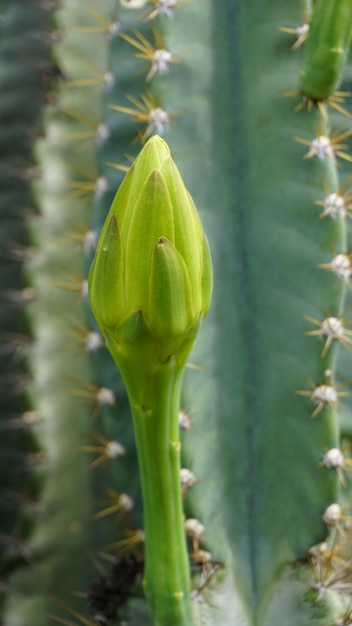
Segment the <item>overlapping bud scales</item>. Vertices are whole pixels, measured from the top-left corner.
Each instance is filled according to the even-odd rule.
[[[126,340],[130,345],[141,340],[141,324],[150,338],[156,340],[163,353],[175,354],[176,349],[190,334],[195,334],[203,317],[209,309],[212,291],[212,267],[209,247],[193,201],[170,154],[167,144],[159,136],[153,136],[145,145],[127,174],[116,195],[103,228],[89,276],[89,291],[92,310],[106,339],[119,345]]]

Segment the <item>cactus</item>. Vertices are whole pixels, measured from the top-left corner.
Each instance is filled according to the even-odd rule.
[[[171,624],[146,604],[143,592],[143,506],[138,466],[128,399],[121,378],[105,346],[87,299],[87,279],[99,234],[124,173],[150,135],[163,134],[198,209],[212,252],[214,271],[214,301],[190,356],[183,386],[180,412],[184,515],[190,557],[192,624],[267,626],[346,626],[352,622],[349,540],[350,503],[350,325],[349,314],[351,262],[348,225],[352,207],[348,167],[351,130],[348,98],[337,92],[350,35],[339,9],[349,3],[329,2],[334,45],[344,48],[337,62],[331,61],[318,33],[326,33],[321,0],[312,3],[248,2],[103,0],[99,3],[35,0],[1,4],[1,80],[2,146],[2,169],[9,184],[2,188],[2,256],[5,260],[2,315],[4,387],[8,387],[8,346],[15,348],[10,360],[24,393],[13,395],[5,388],[1,430],[2,495],[0,576],[3,584],[2,620],[5,626],[62,624]],[[21,123],[33,88],[32,162],[27,142],[26,161],[21,160],[13,178],[7,173],[22,151]],[[38,67],[38,45],[55,80],[25,82],[29,58]],[[26,51],[9,59],[8,46],[17,46],[17,34]],[[309,28],[299,26],[302,16],[312,27],[314,46],[309,43]],[[9,493],[16,494],[17,510],[7,508]],[[25,357],[18,358],[17,337],[26,345]],[[312,69],[322,70],[311,92]],[[161,555],[173,548],[163,536]],[[190,618],[172,618],[175,624],[188,625]],[[35,212],[22,210],[31,197]],[[348,67],[342,89],[349,89]],[[20,199],[14,195],[23,184],[24,194]],[[36,114],[42,133],[36,133]]]

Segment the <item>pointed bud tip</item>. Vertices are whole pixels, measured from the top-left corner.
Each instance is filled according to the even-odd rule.
[[[170,154],[170,150],[168,145],[164,139],[158,135],[156,134],[149,138],[145,145],[154,145],[156,149],[161,149],[167,153],[168,154]]]
[[[171,156],[170,150],[166,142],[158,135],[153,135],[155,136],[150,137],[142,149],[138,157],[138,162],[148,159],[152,162],[156,159],[160,167],[165,160]]]

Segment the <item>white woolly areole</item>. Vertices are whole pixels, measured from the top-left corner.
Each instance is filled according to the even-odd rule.
[[[186,533],[189,537],[193,538],[200,539],[205,530],[205,527],[198,519],[194,518],[190,518],[185,521],[184,525]]]
[[[110,459],[114,459],[120,456],[126,455],[125,454],[125,449],[118,441],[114,440],[107,442],[105,453],[106,451],[106,456]]]
[[[322,517],[323,521],[328,525],[330,525],[340,521],[341,519],[341,508],[339,504],[335,503],[334,503],[327,507]]]
[[[322,333],[327,337],[333,339],[338,339],[343,337],[344,331],[344,327],[342,323],[339,318],[335,317],[330,317],[325,319],[322,323]]]
[[[321,136],[315,138],[311,143],[311,150],[319,159],[323,159],[327,157],[333,160],[334,158],[334,153],[332,145],[329,138],[323,135],[319,135]]]
[[[159,134],[163,134],[166,128],[170,123],[170,119],[169,115],[165,110],[160,107],[157,107],[149,112],[149,122],[146,131],[146,136],[149,136],[154,130]]]
[[[143,530],[139,529],[138,529],[134,532],[134,536],[136,540],[140,543],[143,543],[145,540],[145,533]]]
[[[327,550],[328,550],[328,546],[327,542],[322,542],[320,543],[315,545],[311,547],[308,551],[309,555],[315,559],[319,559],[326,554]]]
[[[178,418],[179,426],[185,430],[189,430],[191,426],[191,418],[189,414],[183,409],[179,410]]]
[[[27,411],[22,414],[22,419],[25,424],[29,426],[33,425],[34,424],[38,424],[41,420],[42,422],[42,417],[38,411]]]
[[[182,487],[187,489],[193,486],[197,481],[196,477],[195,476],[192,471],[187,468],[181,468],[180,471],[180,477],[181,485]]]
[[[89,352],[94,351],[101,348],[104,344],[102,336],[98,332],[94,331],[90,331],[92,332],[88,332],[85,338],[85,346],[87,351]]]
[[[120,0],[120,3],[123,7],[131,9],[138,9],[143,7],[150,1],[148,0]]]
[[[165,73],[168,69],[168,65],[172,60],[172,53],[164,49],[158,49],[154,51],[154,56],[152,64],[155,69],[161,74]]]
[[[107,190],[109,185],[108,180],[106,177],[100,176],[102,177],[98,177],[95,183],[94,194],[96,198],[100,198]]]
[[[119,22],[115,21],[111,23],[109,27],[109,36],[112,37],[116,36],[120,31],[120,26]]]
[[[103,387],[101,388],[100,388],[96,396],[96,400],[98,404],[103,406],[106,405],[110,406],[114,406],[115,402],[115,399],[114,392],[110,389]]]
[[[106,123],[101,123],[97,126],[95,134],[95,139],[97,143],[99,145],[103,143],[108,139],[110,134],[110,130]]]
[[[344,456],[341,450],[337,448],[332,448],[326,452],[323,458],[323,462],[324,466],[328,469],[333,469],[342,468],[344,461]]]
[[[122,493],[119,498],[119,503],[121,507],[121,509],[125,511],[126,512],[130,512],[134,507],[134,501],[128,494]]]
[[[208,564],[212,562],[213,557],[212,553],[208,551],[203,549],[199,549],[194,556],[194,557],[198,564]]]
[[[83,244],[84,252],[87,253],[94,252],[96,248],[98,239],[98,234],[97,232],[93,230],[89,230],[85,235]]]
[[[88,279],[87,281],[86,279],[82,281],[81,288],[81,295],[83,299],[89,298],[88,297]]]
[[[337,402],[338,398],[337,392],[335,388],[331,386],[327,385],[322,385],[315,388],[312,393],[312,399],[313,403],[317,405],[325,403],[333,404]]]
[[[347,211],[345,203],[343,197],[336,193],[332,193],[325,198],[324,205],[324,213],[331,215],[332,218],[338,217],[343,219],[347,216]]]
[[[114,85],[115,81],[115,77],[113,73],[109,72],[105,72],[103,76],[103,83],[105,87],[110,88]]]
[[[350,260],[347,255],[341,254],[337,254],[331,262],[331,269],[333,273],[340,277],[344,279],[348,279],[352,272],[351,264]]]
[[[309,24],[304,24],[302,25],[297,27],[296,30],[297,38],[304,37],[308,34],[309,30]]]
[[[159,1],[155,3],[155,10],[159,15],[163,14],[167,16],[168,17],[172,17],[172,9],[174,9],[177,5],[177,0],[159,0]]]

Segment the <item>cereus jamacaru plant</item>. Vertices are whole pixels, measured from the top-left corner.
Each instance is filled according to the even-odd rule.
[[[351,518],[351,395],[350,312],[352,264],[351,245],[351,120],[341,114],[351,110],[349,68],[342,77],[342,64],[348,57],[351,17],[350,1],[212,0],[0,0],[0,80],[6,77],[0,97],[4,190],[0,224],[10,215],[27,233],[22,201],[10,206],[7,190],[18,187],[17,175],[34,191],[37,218],[28,217],[38,253],[34,265],[18,231],[2,229],[4,255],[23,255],[28,291],[4,270],[4,310],[18,301],[31,316],[32,347],[26,353],[32,378],[24,409],[5,410],[0,424],[3,473],[0,504],[4,513],[12,493],[18,503],[18,526],[1,517],[0,592],[5,589],[1,619],[6,626],[50,626],[55,623],[91,626],[149,625],[240,626],[350,626],[352,581],[349,541]],[[161,139],[151,139],[131,168],[140,148],[152,134],[164,135],[184,180],[193,197],[210,244],[215,276],[212,305],[188,359],[206,302],[206,273],[198,219],[191,221],[192,211],[176,222],[175,198],[188,198]],[[49,89],[39,132],[23,128],[23,102],[34,102],[22,77],[32,61],[41,68],[40,77],[55,74],[58,84]],[[6,313],[3,382],[8,389],[19,350],[8,359],[7,346],[21,333],[14,316]],[[21,467],[30,481],[37,468],[46,487],[37,497],[37,509],[30,505],[31,492],[21,484]],[[16,433],[33,417],[41,420],[29,428],[38,454],[31,454]],[[184,362],[189,361],[182,384],[180,420],[182,470],[176,485],[180,441],[175,417]],[[43,67],[43,54],[33,55],[35,39],[54,49],[54,66]],[[159,231],[155,212],[141,209],[157,198],[167,225]],[[24,160],[19,135],[34,144],[33,168]],[[101,332],[91,312],[87,297],[87,275],[101,234],[90,282],[92,302]],[[181,526],[183,509],[191,572],[189,577]],[[51,12],[54,26],[39,28],[38,12],[47,19]],[[142,591],[144,536],[146,557],[144,584],[151,612]],[[184,226],[191,223],[196,244],[190,244]],[[123,374],[132,406],[132,415],[119,371]],[[130,168],[107,219],[115,193]],[[133,423],[135,427],[141,473],[138,469]],[[22,95],[16,107],[12,89]],[[101,278],[103,265],[113,267]],[[19,55],[19,41],[28,47]]]
[[[89,290],[91,306],[108,348],[120,370],[126,386],[132,410],[140,465],[144,504],[145,530],[145,589],[155,623],[161,626],[191,625],[190,577],[182,510],[180,478],[180,448],[178,419],[181,387],[186,361],[194,342],[202,320],[209,308],[212,294],[212,268],[209,247],[193,202],[171,157],[167,144],[156,135],[148,141],[127,174],[116,195],[101,234],[89,278]]]

